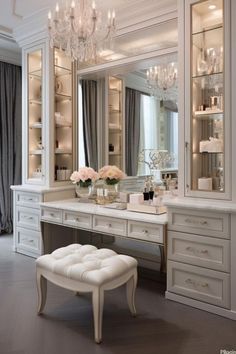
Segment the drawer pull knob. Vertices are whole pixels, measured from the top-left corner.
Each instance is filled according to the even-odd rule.
[[[191,224],[196,224],[196,221],[192,219],[187,218],[186,220],[185,218],[185,222]]]
[[[209,284],[207,283],[201,283],[201,287],[205,288],[209,286]]]
[[[51,218],[52,217],[55,217],[55,214],[54,213],[50,213]]]
[[[185,283],[195,285],[195,281],[193,279],[189,278],[185,280]]]
[[[111,222],[110,224],[109,222],[107,225],[108,228],[111,228],[112,226]]]
[[[186,250],[189,251],[193,252],[194,250],[194,248],[190,246],[188,246],[187,245]]]
[[[204,249],[200,251],[200,253],[205,254],[209,253],[208,252],[208,250],[206,249]]]
[[[76,222],[79,222],[80,220],[78,216],[76,219]]]
[[[143,230],[144,235],[145,234],[148,234],[148,230]]]
[[[206,221],[201,221],[200,224],[203,225],[207,225],[209,223]]]

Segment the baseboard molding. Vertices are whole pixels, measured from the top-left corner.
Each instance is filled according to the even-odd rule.
[[[215,314],[224,317],[226,317],[232,320],[236,320],[236,312],[231,310],[222,308],[209,304],[205,303],[189,298],[179,295],[166,291],[165,294],[165,298],[169,300],[175,301],[189,306]]]

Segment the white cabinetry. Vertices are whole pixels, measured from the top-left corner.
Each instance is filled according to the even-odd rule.
[[[21,253],[35,257],[39,256],[42,252],[42,241],[39,202],[74,197],[74,186],[68,183],[71,174],[75,166],[75,130],[74,126],[75,110],[75,67],[62,51],[50,48],[49,41],[46,37],[33,42],[33,37],[22,47],[23,63],[23,92],[22,110],[23,114],[22,121],[22,186],[12,186],[14,193],[14,250]]]
[[[59,187],[49,188],[44,188],[37,186],[12,186],[13,191],[14,213],[14,251],[34,257],[37,257],[42,254],[43,250],[41,227],[40,221],[41,217],[40,207],[40,203],[48,201],[55,200],[62,198],[70,198],[74,196],[74,189],[67,185],[63,190]],[[50,221],[53,219],[55,223],[62,222],[62,212],[54,211],[45,209],[44,212],[45,213],[44,218]]]
[[[230,216],[226,214],[211,212],[169,208],[168,233],[168,278],[167,291],[189,297],[197,300],[224,307],[230,308],[230,225]]]

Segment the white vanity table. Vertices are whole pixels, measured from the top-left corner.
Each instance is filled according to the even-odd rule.
[[[106,234],[113,236],[118,236],[122,238],[134,239],[150,243],[158,244],[162,246],[161,256],[162,260],[161,265],[161,270],[165,271],[165,265],[167,246],[166,238],[167,214],[155,215],[140,213],[114,209],[90,203],[79,203],[77,198],[58,201],[46,202],[40,204],[41,210],[42,233],[44,248],[44,252],[50,251],[50,242],[47,224],[54,224],[71,228],[85,230],[95,233]],[[56,235],[52,236],[53,237],[57,237]]]

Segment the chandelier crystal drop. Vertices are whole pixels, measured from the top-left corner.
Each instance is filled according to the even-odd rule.
[[[50,46],[59,48],[65,51],[65,54],[73,60],[77,60],[80,63],[91,61],[95,63],[100,51],[111,47],[116,28],[115,11],[108,11],[107,16],[104,16],[104,14],[96,8],[95,0],[91,4],[91,0],[72,0],[70,7],[67,3],[63,6],[56,5],[55,11],[48,13],[48,26],[50,42]]]
[[[177,100],[177,64],[174,62],[166,64],[161,64],[157,66],[151,67],[146,71],[146,77],[147,85],[150,91],[151,91],[151,95],[156,97],[161,100]]]

